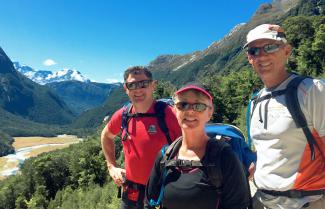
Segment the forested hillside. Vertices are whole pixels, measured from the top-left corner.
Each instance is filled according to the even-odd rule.
[[[12,143],[12,136],[54,136],[60,134],[74,134],[80,136],[89,134],[89,130],[86,126],[82,129],[74,129],[68,126],[76,116],[72,112],[63,100],[60,99],[49,87],[40,85],[27,78],[16,71],[11,61],[4,51],[0,47],[0,131],[1,134],[0,139],[0,156],[13,152]]]
[[[105,117],[110,117],[118,108],[122,107],[124,103],[128,101],[128,98],[122,86],[116,88],[111,92],[106,101],[102,106],[83,112],[80,117],[79,117],[72,123],[72,127],[75,128],[95,128],[99,126],[101,124]]]

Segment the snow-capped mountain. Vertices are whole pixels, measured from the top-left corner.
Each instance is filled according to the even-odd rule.
[[[30,79],[39,84],[44,85],[48,83],[56,82],[69,81],[74,80],[84,82],[90,82],[90,80],[82,75],[79,71],[72,69],[64,69],[56,72],[39,70],[35,70],[32,68],[28,66],[24,65],[20,65],[20,63],[18,62],[13,62],[15,69]]]

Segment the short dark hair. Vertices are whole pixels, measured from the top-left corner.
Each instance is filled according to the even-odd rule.
[[[137,75],[141,74],[145,74],[145,76],[151,80],[152,80],[152,74],[147,67],[141,66],[135,66],[128,68],[124,73],[124,79],[125,83],[130,74]]]

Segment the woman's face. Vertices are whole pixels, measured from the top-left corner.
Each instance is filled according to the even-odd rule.
[[[189,91],[182,92],[175,96],[175,103],[174,107],[176,114],[177,119],[180,126],[183,130],[190,129],[200,129],[204,130],[205,124],[209,121],[212,116],[213,112],[213,105],[209,98],[204,94],[194,90],[187,90]]]

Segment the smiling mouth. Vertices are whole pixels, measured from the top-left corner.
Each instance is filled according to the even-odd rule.
[[[259,66],[262,67],[266,67],[271,66],[271,63],[269,62],[267,63],[260,63]]]
[[[134,95],[135,98],[143,97],[143,94],[139,95]]]
[[[187,122],[194,122],[198,120],[194,119],[189,119],[185,118],[184,121]]]

